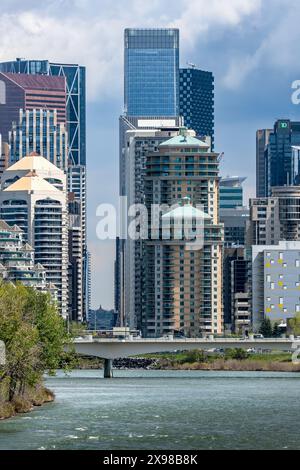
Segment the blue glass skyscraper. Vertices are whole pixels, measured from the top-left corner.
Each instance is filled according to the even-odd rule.
[[[155,116],[172,117],[179,115],[179,29],[125,29],[125,53],[124,62],[125,68],[124,72],[125,84],[125,115],[133,117],[138,116],[151,117]]]
[[[287,119],[282,119],[275,122],[273,130],[261,130],[257,131],[257,166],[256,170],[257,178],[257,197],[266,197],[271,196],[273,187],[300,185],[300,122],[294,121]]]

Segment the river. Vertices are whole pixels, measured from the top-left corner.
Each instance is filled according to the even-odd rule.
[[[101,371],[76,371],[66,377],[62,372],[53,378],[47,378],[46,385],[56,393],[56,401],[32,412],[0,423],[0,449],[56,449],[127,450],[148,449],[158,450],[245,449],[300,449],[300,375],[279,373],[176,371],[116,371],[114,380],[103,380]]]

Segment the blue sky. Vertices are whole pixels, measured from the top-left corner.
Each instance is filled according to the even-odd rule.
[[[300,80],[300,30],[299,26],[300,4],[298,0],[186,0],[153,0],[149,2],[138,0],[117,0],[113,2],[106,0],[49,0],[39,1],[1,0],[0,27],[1,36],[0,59],[4,60],[19,57],[49,59],[53,61],[76,62],[87,66],[88,87],[87,128],[88,146],[88,185],[89,243],[92,254],[92,302],[94,307],[100,304],[107,308],[113,306],[113,276],[114,242],[100,242],[96,237],[96,208],[99,203],[116,203],[118,191],[118,117],[122,111],[123,95],[123,31],[125,27],[179,27],[181,35],[181,66],[191,61],[204,70],[214,71],[215,78],[216,150],[226,152],[222,167],[222,174],[248,176],[246,191],[248,197],[255,193],[255,133],[258,128],[271,127],[277,118],[300,119],[300,108],[291,102],[291,85],[294,80]]]

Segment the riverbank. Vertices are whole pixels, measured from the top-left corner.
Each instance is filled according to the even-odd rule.
[[[153,354],[137,358],[127,358],[114,360],[113,367],[119,370],[133,370],[137,369],[146,370],[188,370],[213,371],[268,372],[285,372],[300,373],[300,364],[292,364],[292,354],[285,353],[251,354],[238,350],[232,350],[225,354],[207,354],[201,351],[195,351],[176,353]],[[76,367],[80,370],[95,369],[103,369],[103,362],[101,359],[84,357],[78,359]]]
[[[55,398],[55,394],[47,388],[41,385],[40,385],[32,389],[27,389],[23,395],[16,395],[11,402],[4,399],[0,397],[0,420],[10,419],[18,414],[31,412],[35,407],[40,407],[45,404],[53,402]]]

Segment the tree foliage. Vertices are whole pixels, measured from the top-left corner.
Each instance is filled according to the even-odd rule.
[[[298,313],[295,317],[290,319],[288,324],[289,328],[295,336],[300,336],[300,314]]]
[[[273,329],[271,321],[269,318],[264,318],[261,324],[259,332],[261,334],[266,338],[272,338],[273,336]]]
[[[16,394],[23,394],[27,386],[33,386],[39,382],[45,372],[53,373],[60,365],[64,350],[65,344],[69,342],[63,319],[59,316],[56,306],[51,300],[50,295],[35,290],[20,284],[15,284],[0,282],[0,340],[5,341],[7,362],[1,371],[0,380],[8,382],[8,399],[12,401]]]

